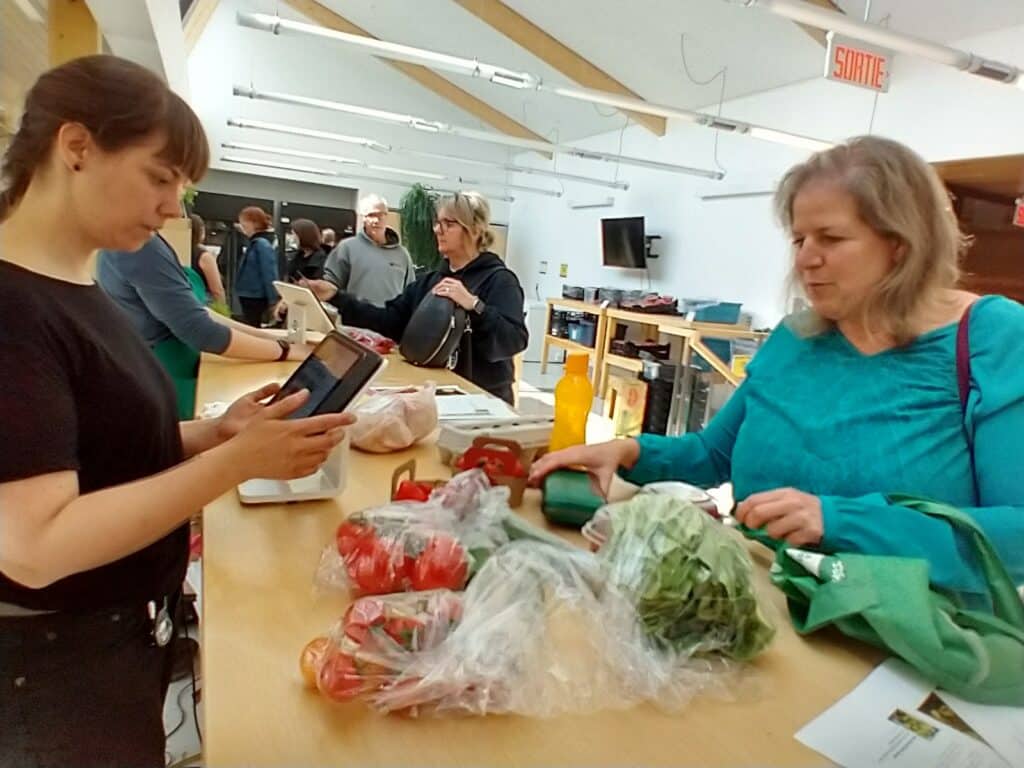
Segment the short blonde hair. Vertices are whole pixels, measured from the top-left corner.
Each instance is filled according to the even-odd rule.
[[[478,252],[486,251],[494,242],[494,237],[489,228],[491,215],[489,202],[482,194],[472,191],[467,192],[458,192],[440,199],[437,205],[438,212],[445,209],[451,212],[453,216],[469,233]]]
[[[389,207],[386,199],[382,196],[374,193],[370,193],[360,198],[357,205],[357,211],[360,216],[364,216],[371,211],[379,207],[383,207],[386,209]]]
[[[970,243],[959,228],[949,193],[934,168],[908,147],[892,140],[865,135],[819,153],[791,169],[784,177],[775,194],[776,211],[785,229],[792,231],[794,200],[806,183],[823,180],[835,182],[855,200],[860,219],[881,236],[895,240],[900,246],[900,257],[892,270],[875,288],[864,305],[864,319],[873,321],[871,327],[891,335],[899,345],[909,343],[917,335],[913,327],[915,314],[924,307],[941,303],[945,291],[954,287],[960,276],[959,261]],[[812,314],[804,330],[814,333],[826,330],[832,324]]]

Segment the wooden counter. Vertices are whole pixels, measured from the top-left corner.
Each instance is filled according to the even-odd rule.
[[[332,542],[335,529],[345,514],[386,501],[392,468],[415,455],[425,476],[442,476],[434,447],[422,446],[385,457],[352,452],[347,489],[339,501],[242,508],[234,491],[211,503],[204,512],[203,643],[204,760],[206,766],[596,766],[600,765],[821,766],[829,762],[792,739],[795,731],[856,685],[881,657],[877,652],[830,632],[807,639],[798,638],[789,626],[781,594],[772,590],[780,630],[774,645],[758,660],[753,685],[733,704],[702,696],[680,714],[670,715],[649,707],[548,720],[507,717],[414,720],[378,715],[361,704],[335,705],[302,687],[296,660],[303,645],[339,618],[346,603],[339,595],[315,597],[311,581],[323,547]],[[267,381],[283,379],[294,364],[244,364],[205,358],[202,363],[197,402],[229,401]],[[454,380],[452,373],[418,370],[393,357],[380,383]],[[532,521],[541,522],[536,492],[530,492],[521,512]],[[766,582],[765,551],[757,550],[760,580]]]

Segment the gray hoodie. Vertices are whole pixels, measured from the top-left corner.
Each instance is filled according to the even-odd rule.
[[[329,255],[324,268],[324,278],[338,286],[339,291],[380,307],[403,292],[415,279],[415,271],[409,254],[401,244],[398,234],[389,227],[385,232],[386,243],[382,246],[376,243],[361,228],[356,236],[343,240]]]

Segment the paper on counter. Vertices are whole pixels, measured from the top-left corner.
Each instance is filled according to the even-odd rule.
[[[440,420],[445,421],[455,420],[504,419],[518,419],[518,414],[502,400],[489,395],[451,395],[437,398],[438,415]]]
[[[906,663],[897,659],[890,659],[879,666],[854,690],[799,731],[795,737],[802,743],[847,768],[872,768],[879,766],[898,768],[1009,768],[1022,765],[1006,754],[998,755],[994,747],[1012,736],[996,720],[985,719],[983,710],[973,710],[971,719],[952,706],[951,696],[941,691],[937,692]],[[1016,731],[1020,730],[1024,710],[1017,710]]]

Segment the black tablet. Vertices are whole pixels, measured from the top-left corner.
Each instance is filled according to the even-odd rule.
[[[271,402],[276,402],[301,389],[308,389],[310,393],[309,399],[288,418],[302,418],[325,413],[341,412],[367,387],[377,373],[385,367],[386,361],[381,355],[340,333],[331,332],[323,340],[292,374]]]

